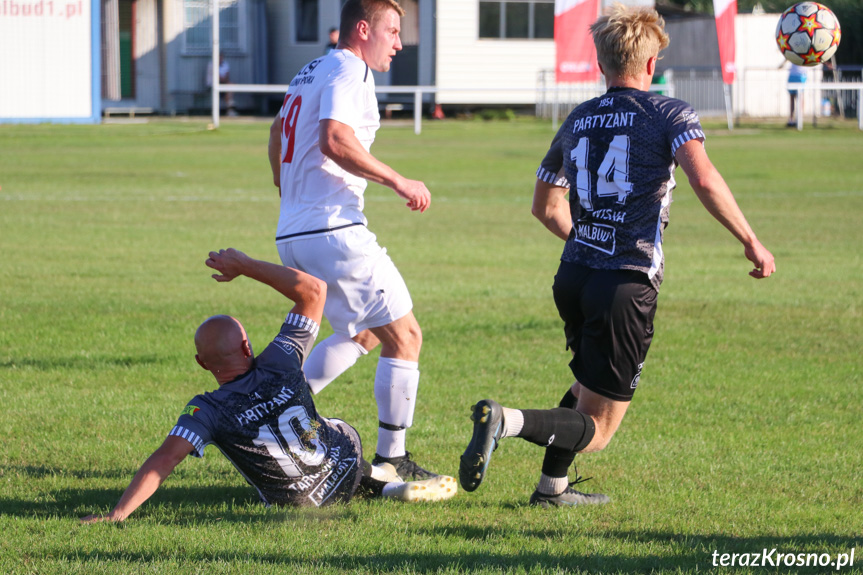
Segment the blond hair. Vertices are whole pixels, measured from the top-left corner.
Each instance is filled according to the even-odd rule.
[[[628,8],[620,4],[615,4],[609,14],[602,16],[590,27],[597,53],[597,59],[607,75],[612,74],[624,77],[635,77],[643,70],[648,60],[656,55],[669,44],[669,38],[664,29],[664,20],[654,9],[636,8]]]
[[[379,18],[389,9],[395,10],[400,18],[405,15],[404,9],[400,5],[397,0],[347,0],[342,8],[340,20],[340,37],[350,38],[353,31],[358,23],[363,20],[367,21],[373,27]]]

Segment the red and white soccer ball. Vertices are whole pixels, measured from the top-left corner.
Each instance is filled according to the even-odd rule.
[[[776,31],[776,40],[779,48],[785,58],[795,64],[805,66],[814,66],[829,60],[835,53],[841,40],[841,31],[839,21],[831,10],[822,4],[816,2],[804,1],[793,5],[784,11],[779,20]]]

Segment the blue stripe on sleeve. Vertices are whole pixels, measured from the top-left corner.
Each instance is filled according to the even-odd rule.
[[[205,444],[204,444],[202,439],[195,433],[181,426],[177,425],[167,435],[181,437],[191,443],[194,449],[194,456],[199,457],[203,457]]]
[[[319,325],[311,319],[301,315],[289,313],[285,319],[285,323],[302,329],[312,334],[316,339],[319,329]]]
[[[673,140],[672,145],[672,156],[676,154],[677,149],[684,144],[691,140],[695,139],[699,139],[704,140],[705,136],[702,130],[688,130]]]

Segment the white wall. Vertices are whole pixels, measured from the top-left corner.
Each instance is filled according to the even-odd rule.
[[[0,118],[14,120],[87,120],[93,117],[92,6],[90,0],[62,2],[50,2],[46,0],[18,0],[14,2],[0,2]]]
[[[755,15],[751,14],[739,14],[735,20],[737,72],[735,87],[735,111],[741,115],[753,117],[764,117],[787,116],[790,111],[790,98],[787,90],[788,64],[777,48],[775,40],[775,30],[780,14]],[[807,94],[803,99],[803,110],[809,116],[817,110],[817,98]],[[821,65],[808,70],[808,82],[820,80],[822,73]]]
[[[442,104],[534,104],[537,99],[537,77],[540,70],[554,69],[555,49],[553,40],[495,40],[478,38],[478,0],[437,0],[436,31],[437,48],[436,59],[436,84],[440,91],[435,99]],[[737,75],[734,87],[734,105],[736,114],[750,116],[771,117],[788,115],[790,108],[787,86],[787,67],[779,68],[784,61],[775,44],[775,29],[779,14],[738,14],[736,21],[736,47]],[[803,110],[810,115],[817,110],[817,97],[806,97]],[[681,50],[687,51],[685,34],[677,30],[678,44]],[[820,79],[822,73],[820,67],[810,70],[810,82]],[[688,63],[685,65],[719,66],[718,54],[713,62]],[[672,46],[663,63],[668,64],[675,59]],[[467,90],[471,88],[495,88],[495,91]],[[697,22],[692,25],[713,25],[712,21]],[[711,46],[710,52],[718,53],[718,49]]]
[[[437,0],[436,67],[436,84],[439,90],[436,101],[441,104],[533,104],[536,100],[537,76],[540,70],[555,67],[555,49],[553,40],[505,40],[479,39],[479,13],[478,0]],[[447,91],[446,88],[520,88],[520,91]]]
[[[534,104],[537,99],[538,74],[542,70],[555,69],[555,51],[554,40],[500,40],[479,38],[479,0],[436,0],[436,37],[437,41],[435,83],[440,90],[435,100],[441,104]],[[628,5],[653,6],[656,0],[602,0],[602,5],[607,6],[617,2]],[[464,91],[465,88],[495,88],[495,91]],[[461,88],[447,92],[447,88]]]

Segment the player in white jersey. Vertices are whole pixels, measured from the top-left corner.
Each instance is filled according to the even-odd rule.
[[[141,467],[113,510],[106,515],[89,515],[81,522],[122,521],[145,502],[188,454],[203,458],[205,446],[214,444],[257,491],[261,501],[267,505],[294,506],[322,506],[350,500],[356,493],[405,501],[440,501],[456,495],[455,478],[440,476],[417,482],[403,482],[389,466],[374,467],[364,461],[359,433],[344,421],[322,417],[317,411],[301,367],[317,335],[326,296],[325,282],[302,272],[252,258],[234,249],[211,252],[205,264],[218,272],[211,277],[225,283],[243,275],[268,285],[295,303],[276,336],[263,352],[255,357],[243,326],[233,316],[217,315],[205,320],[194,334],[198,365],[210,372],[220,386],[214,391],[195,396],[186,406],[166,439]]]
[[[315,394],[372,349],[382,344],[374,385],[379,423],[375,464],[390,462],[404,478],[422,479],[435,475],[416,465],[405,448],[405,430],[412,425],[419,379],[418,361],[422,340],[421,330],[413,314],[411,297],[397,268],[366,226],[363,196],[368,180],[393,188],[411,210],[423,212],[429,207],[431,196],[423,182],[407,179],[369,153],[380,119],[372,71],[388,72],[393,55],[402,48],[399,37],[402,9],[395,0],[347,0],[342,9],[338,48],[306,65],[291,82],[282,107],[271,128],[268,151],[275,185],[279,187],[281,206],[276,241],[282,262],[326,281],[329,294],[324,312],[335,333],[315,347],[303,369]]]
[[[745,257],[756,266],[749,274],[756,279],[769,277],[776,269],[773,256],[757,239],[725,182],[708,157],[703,146],[704,134],[695,111],[685,102],[646,91],[651,84],[659,52],[669,44],[662,18],[653,9],[630,9],[617,5],[608,16],[601,17],[591,27],[599,65],[605,76],[608,91],[604,95],[580,104],[567,118],[538,169],[532,213],[565,244],[552,292],[563,323],[567,347],[574,354],[570,366],[576,380],[553,410],[508,409],[491,400],[482,400],[472,408],[473,436],[461,459],[459,474],[464,490],[473,491],[482,483],[493,451],[502,437],[519,437],[546,448],[539,482],[528,502],[542,507],[608,503],[607,495],[576,492],[566,476],[577,452],[598,452],[607,446],[621,422],[633,397],[653,334],[653,322],[664,263],[662,246],[677,164],[681,166],[697,196],[712,215],[743,244]]]

